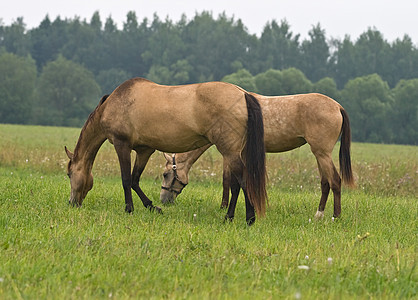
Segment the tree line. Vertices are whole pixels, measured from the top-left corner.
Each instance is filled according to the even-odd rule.
[[[248,90],[267,95],[278,95],[311,92],[321,92],[339,101],[348,111],[352,120],[353,136],[354,141],[414,144],[418,143],[418,78],[418,49],[407,35],[389,43],[377,29],[368,29],[354,41],[347,35],[342,40],[329,38],[319,24],[313,26],[304,40],[292,32],[289,24],[284,20],[267,22],[260,36],[249,33],[242,21],[221,14],[215,19],[210,12],[197,13],[190,21],[184,15],[177,23],[168,19],[162,20],[156,15],[151,19],[138,20],[134,11],[129,11],[120,30],[110,16],[103,23],[98,11],[88,20],[55,18],[52,22],[47,15],[37,28],[27,29],[21,17],[10,25],[0,24],[0,123],[15,123],[72,126],[80,126],[97,103],[102,94],[110,93],[118,84],[131,77],[140,76],[164,84],[182,84],[215,80],[222,80],[237,84]]]

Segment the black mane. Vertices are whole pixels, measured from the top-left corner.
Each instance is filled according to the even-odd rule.
[[[106,101],[109,96],[109,94],[107,94],[103,96],[100,101],[98,105],[99,106],[100,106]]]

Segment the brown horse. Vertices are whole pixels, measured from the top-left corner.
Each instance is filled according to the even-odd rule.
[[[307,142],[310,146],[312,152],[316,158],[321,178],[321,186],[322,194],[318,210],[315,216],[322,219],[330,188],[334,195],[334,216],[338,217],[341,212],[341,179],[333,163],[331,156],[332,150],[341,134],[341,144],[339,156],[340,164],[340,170],[343,181],[350,186],[354,186],[354,181],[351,166],[350,152],[351,136],[348,116],[342,106],[332,99],[324,95],[314,93],[290,96],[268,97],[253,94],[259,101],[263,112],[265,131],[265,143],[267,152],[282,152],[291,150],[301,146]],[[174,200],[188,182],[188,172],[193,164],[210,145],[188,152],[171,155],[165,155],[167,161],[166,165],[160,198],[163,203]],[[239,191],[239,185],[228,169],[228,165],[224,160],[223,185],[223,198],[221,207],[225,209],[228,205],[229,191],[231,187],[232,197],[226,218],[230,219],[234,217],[235,206]]]
[[[266,193],[265,188],[265,153],[262,111],[257,100],[245,91],[234,85],[220,82],[212,82],[180,86],[166,86],[157,84],[142,78],[134,78],[123,83],[109,96],[104,96],[96,108],[89,116],[81,132],[73,154],[65,147],[69,160],[68,170],[71,186],[70,204],[80,206],[93,185],[92,168],[97,152],[106,139],[113,144],[119,159],[127,213],[134,211],[131,188],[137,193],[146,208],[160,211],[144,193],[139,186],[140,177],[152,153],[156,150],[168,152],[182,152],[192,150],[208,144],[214,144],[223,156],[229,168],[239,182],[240,187],[244,190],[247,207],[246,218],[250,225],[255,219],[255,211],[259,217],[265,214]],[[131,150],[137,153],[135,164],[131,174]]]

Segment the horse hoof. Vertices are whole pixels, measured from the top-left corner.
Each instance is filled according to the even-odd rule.
[[[69,200],[69,204],[70,206],[80,208],[81,206],[81,204],[80,204],[76,201]]]
[[[324,211],[320,211],[318,210],[315,215],[315,218],[318,219],[318,220],[323,218],[324,216]]]
[[[154,211],[158,213],[158,214],[162,214],[163,212],[161,208],[157,206],[150,206],[149,208],[151,212],[155,212]]]
[[[255,217],[251,217],[250,219],[247,219],[247,225],[250,226],[254,224],[256,219]]]
[[[130,207],[126,206],[125,208],[125,212],[130,214],[133,213],[134,210],[133,207]]]
[[[225,223],[229,221],[230,222],[232,222],[234,218],[234,216],[231,217],[227,215],[225,215],[224,222]]]

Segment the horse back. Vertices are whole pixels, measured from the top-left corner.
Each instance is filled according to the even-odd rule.
[[[305,94],[271,97],[260,97],[260,103],[263,110],[265,129],[265,139],[266,147],[268,152],[281,152],[291,150],[300,146],[306,143],[313,144],[327,144],[327,148],[332,146],[333,147],[339,136],[342,124],[342,119],[340,111],[341,105],[334,100],[324,95],[315,93]]]
[[[104,128],[112,135],[122,136],[127,139],[131,140],[133,144],[145,144],[167,152],[181,152],[200,147],[210,142],[214,143],[219,134],[227,127],[237,135],[244,135],[247,115],[244,92],[233,85],[220,82],[214,82],[177,86],[170,86],[160,85],[144,79],[131,79],[124,83],[115,90],[103,104],[102,123]],[[161,147],[163,145],[173,145],[172,149]]]

